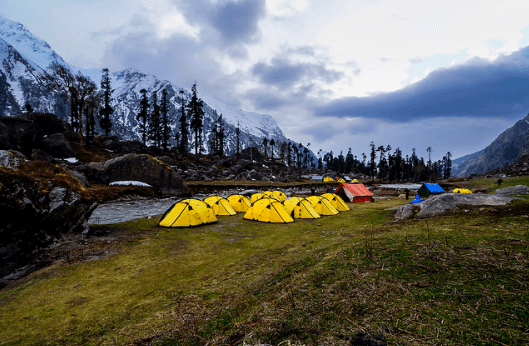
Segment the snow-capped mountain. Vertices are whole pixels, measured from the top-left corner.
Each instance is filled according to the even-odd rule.
[[[50,65],[55,62],[68,67],[74,73],[81,73],[89,77],[99,86],[101,79],[102,71],[94,70],[81,70],[66,63],[48,44],[31,33],[23,25],[0,16],[0,58],[2,62],[0,69],[0,115],[9,116],[18,116],[26,104],[30,105],[34,111],[52,113],[65,120],[69,118],[70,107],[67,100],[63,95],[47,90],[42,82],[42,77]],[[189,91],[168,81],[159,80],[156,76],[150,75],[131,69],[120,71],[111,71],[111,86],[113,90],[112,99],[114,111],[112,118],[112,133],[125,140],[139,140],[141,136],[136,116],[139,112],[140,90],[145,89],[150,98],[155,92],[160,101],[163,89],[167,91],[170,124],[174,133],[178,127],[179,112],[182,102],[180,90],[184,91],[183,98],[186,103],[192,97]],[[225,132],[225,154],[233,154],[236,150],[236,129],[239,125],[241,149],[249,146],[262,144],[263,138],[273,139],[278,143],[289,141],[271,116],[249,112],[234,108],[214,99],[198,94],[204,101],[204,122],[202,148],[204,152],[208,153],[218,115],[222,114],[223,124]],[[190,143],[190,148],[194,148],[194,143]]]

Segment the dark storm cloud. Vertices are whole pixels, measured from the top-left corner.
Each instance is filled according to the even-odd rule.
[[[518,115],[529,110],[529,46],[508,56],[504,56],[492,62],[476,59],[459,66],[434,71],[421,81],[398,91],[366,97],[353,97],[343,98],[314,109],[316,115],[343,117],[369,117],[401,122],[425,118],[451,116],[463,116],[478,117]]]
[[[271,64],[261,63],[256,64],[252,69],[252,73],[256,78],[257,76],[262,83],[272,86],[285,87],[291,87],[298,83],[312,83],[312,81],[317,80],[328,83],[341,79],[343,77],[343,73],[327,69],[323,64],[302,63],[292,62],[284,58],[273,58]]]
[[[212,26],[219,31],[226,42],[231,43],[248,42],[254,39],[258,33],[258,21],[265,15],[265,2],[262,0],[257,1],[246,1],[230,2],[219,6],[213,14],[210,19]]]
[[[209,44],[213,44],[221,48],[230,48],[241,44],[254,43],[259,37],[259,30],[258,23],[266,14],[265,0],[223,0],[213,3],[208,0],[181,0],[176,2],[178,7],[184,12],[186,19],[192,24],[200,25],[201,31],[200,37]]]

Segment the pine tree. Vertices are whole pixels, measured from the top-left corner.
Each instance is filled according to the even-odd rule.
[[[376,161],[375,163],[376,157],[376,147],[374,143],[372,141],[370,144],[371,150],[370,157],[369,170],[370,172],[369,173],[372,178],[374,178],[376,174]]]
[[[448,179],[450,176],[451,175],[452,163],[451,159],[452,155],[450,152],[446,152],[448,153],[443,157],[443,179]]]
[[[218,124],[217,137],[218,135],[217,151],[219,156],[224,156],[224,148],[225,142],[224,144],[225,138],[225,130],[223,124],[222,115],[221,113],[218,119]]]
[[[161,131],[161,120],[160,109],[157,98],[157,93],[153,91],[152,98],[152,111],[149,118],[148,129],[148,139],[151,140],[156,148],[160,148],[162,134]]]
[[[161,145],[164,151],[168,151],[168,143],[170,136],[170,131],[168,115],[167,94],[166,89],[162,89],[162,98],[160,103],[161,123]]]
[[[239,158],[240,154],[240,125],[238,121],[236,131],[236,141],[237,141],[236,145],[236,149],[237,159]]]
[[[203,100],[198,98],[197,93],[196,82],[192,87],[192,97],[187,106],[188,111],[188,115],[190,119],[190,127],[193,131],[195,136],[195,157],[198,158],[198,150],[201,145],[202,141],[201,136],[203,125],[203,119],[204,115],[203,106]]]
[[[179,123],[179,128],[180,132],[175,134],[175,140],[179,143],[178,147],[181,154],[186,154],[188,150],[188,141],[189,133],[187,121],[187,117],[185,109],[184,92],[181,88],[180,92],[181,96],[181,109]]]
[[[290,141],[287,146],[287,151],[288,165],[290,168],[292,161],[292,144]]]
[[[274,163],[274,152],[275,140],[272,138],[269,143],[271,147],[271,161],[272,169],[273,171]]]
[[[100,86],[102,93],[102,100],[103,104],[99,111],[99,121],[101,128],[105,131],[105,135],[108,136],[112,128],[112,124],[110,116],[114,111],[110,103],[113,90],[111,88],[111,80],[109,75],[109,71],[106,67],[102,71],[103,73]]]
[[[136,118],[139,122],[140,130],[142,138],[142,142],[145,146],[147,138],[147,128],[149,109],[150,107],[147,95],[147,90],[141,88],[140,93],[141,93],[140,110],[136,117]]]

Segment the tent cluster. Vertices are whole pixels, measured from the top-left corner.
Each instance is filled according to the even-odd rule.
[[[335,176],[329,177],[331,176],[324,177],[320,176],[314,176],[313,175],[312,180],[316,180],[325,182],[329,182],[348,183],[356,183],[360,182],[356,179],[352,179],[348,177],[341,177]]]
[[[247,211],[243,217],[244,219],[272,223],[287,223],[294,222],[294,219],[316,219],[322,216],[335,215],[342,211],[350,210],[346,203],[338,196],[334,194],[326,194],[327,196],[294,197],[287,198],[283,193],[278,195],[275,191],[276,196],[271,196],[265,192],[264,197],[257,199]]]
[[[235,215],[239,212],[244,214],[243,219],[271,223],[287,223],[294,222],[294,219],[315,219],[324,216],[335,215],[342,211],[350,210],[345,201],[339,196],[335,194],[327,193],[321,196],[311,196],[307,198],[293,197],[288,198],[282,191],[266,191],[262,193],[255,193],[249,198],[242,195],[232,195],[226,198],[219,196],[208,197],[202,201],[195,199],[187,199],[174,204],[163,214],[158,226],[169,227],[190,227],[218,222],[216,215]]]

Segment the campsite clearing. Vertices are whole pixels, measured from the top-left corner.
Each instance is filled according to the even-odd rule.
[[[446,345],[529,344],[529,328],[529,201],[521,200],[504,207],[469,207],[455,213],[428,219],[417,219],[395,222],[387,209],[407,202],[397,198],[387,198],[373,203],[350,203],[351,210],[336,215],[279,225],[242,220],[242,216],[220,216],[217,224],[179,229],[156,227],[158,219],[142,219],[115,225],[93,226],[94,230],[118,230],[136,235],[127,239],[114,255],[91,261],[63,261],[43,269],[0,291],[0,339],[3,344],[30,345],[41,344],[86,345],[147,345],[254,344],[266,342],[275,345],[284,342],[325,345],[350,344],[350,338],[358,329],[370,336],[384,336],[389,344],[426,345],[442,344]]]

